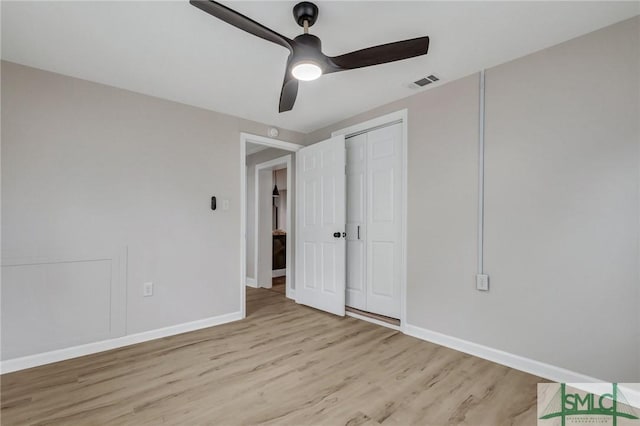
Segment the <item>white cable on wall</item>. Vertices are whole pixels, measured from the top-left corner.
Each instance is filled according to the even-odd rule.
[[[484,138],[485,116],[485,70],[480,71],[479,80],[479,125],[478,170],[478,261],[477,268],[478,274],[483,274],[483,252],[484,230]]]

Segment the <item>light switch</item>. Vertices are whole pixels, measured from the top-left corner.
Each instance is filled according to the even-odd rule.
[[[477,275],[476,276],[476,289],[480,291],[489,291],[489,276],[484,274],[479,274]]]
[[[143,296],[145,297],[149,297],[153,295],[153,283],[151,282],[147,282],[143,284]]]

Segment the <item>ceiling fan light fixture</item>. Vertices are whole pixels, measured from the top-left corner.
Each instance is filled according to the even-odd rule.
[[[314,62],[308,61],[300,62],[293,66],[291,72],[294,78],[298,80],[305,81],[310,81],[318,79],[322,74],[322,68]]]
[[[302,1],[293,7],[293,16],[297,24],[305,29],[303,33],[291,39],[214,0],[189,0],[192,5],[216,18],[257,37],[280,46],[288,50],[289,54],[286,64],[285,75],[280,94],[280,100],[278,109],[280,113],[290,111],[294,106],[298,92],[299,81],[309,81],[314,80],[325,74],[357,69],[408,59],[427,54],[429,45],[429,37],[425,36],[369,47],[332,57],[325,55],[322,50],[322,42],[318,37],[309,33],[309,27],[313,26],[318,17],[318,7],[309,1]],[[433,79],[429,76],[431,82],[438,81]]]

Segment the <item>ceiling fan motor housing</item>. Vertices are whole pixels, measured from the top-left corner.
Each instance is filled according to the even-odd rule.
[[[301,2],[295,5],[293,9],[293,15],[295,19],[299,26],[304,27],[304,21],[307,21],[308,27],[310,27],[316,22],[318,15],[318,7],[314,4],[310,2]]]
[[[295,37],[294,39],[296,43],[296,48],[293,55],[291,63],[294,64],[302,62],[311,62],[317,65],[324,71],[326,59],[322,53],[322,44],[319,38],[310,34],[302,34]]]

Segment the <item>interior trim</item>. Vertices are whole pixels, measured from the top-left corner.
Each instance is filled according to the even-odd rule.
[[[400,264],[401,284],[401,288],[400,301],[401,305],[400,316],[400,328],[404,333],[404,328],[407,323],[407,269],[408,237],[407,235],[408,217],[408,140],[409,136],[408,109],[405,108],[391,113],[332,132],[331,136],[345,135],[345,138],[370,129],[378,128],[398,123],[402,123],[402,167],[401,216],[402,220],[401,231],[401,260]]]
[[[246,143],[252,143],[285,150],[295,152],[304,147],[302,145],[242,132],[240,134],[240,276],[239,281],[240,303],[240,310],[241,318],[245,318],[246,314],[246,287],[242,281],[246,276]],[[290,173],[287,176],[287,184],[289,188],[292,186]],[[287,284],[288,289],[292,284]],[[289,275],[293,278],[293,272]]]
[[[521,356],[437,332],[408,324],[404,328],[404,333],[417,338],[462,352],[537,376],[560,383],[586,383],[603,382],[601,380],[576,372]]]
[[[241,311],[231,313],[166,327],[120,337],[72,347],[11,359],[0,362],[0,373],[4,374],[52,363],[119,348],[135,344],[197,330],[236,321],[242,319]]]

